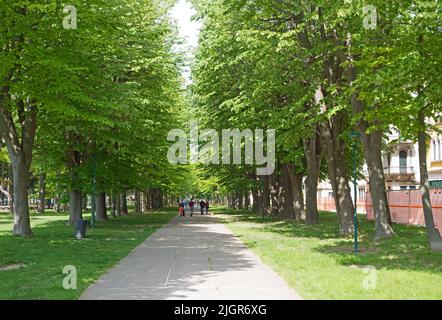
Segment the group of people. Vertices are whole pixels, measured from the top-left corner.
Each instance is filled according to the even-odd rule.
[[[180,216],[185,216],[186,214],[186,210],[188,207],[190,211],[190,215],[192,218],[194,211],[195,207],[199,207],[200,209],[201,215],[208,214],[209,214],[209,212],[210,204],[208,200],[200,200],[200,201],[192,199],[188,201],[184,199],[184,200],[179,201],[179,212]]]

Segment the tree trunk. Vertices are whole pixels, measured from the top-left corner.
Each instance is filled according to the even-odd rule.
[[[162,209],[164,206],[164,200],[163,191],[160,189],[158,189],[158,209]]]
[[[353,225],[354,207],[351,196],[351,190],[349,186],[349,182],[346,167],[345,155],[343,143],[340,138],[342,131],[340,127],[341,119],[342,121],[341,115],[335,115],[332,119],[321,122],[320,126],[321,130],[321,143],[325,153],[330,180],[334,195],[336,209],[340,224],[340,235],[351,235],[353,232]]]
[[[375,218],[375,239],[386,238],[393,236],[394,232],[391,226],[391,219],[386,192],[381,150],[381,146],[383,133],[382,130],[374,130],[368,133],[369,127],[374,124],[380,124],[377,119],[372,120],[370,123],[362,119],[355,124],[360,133],[364,148],[365,158],[369,173],[369,182],[372,199],[372,205]],[[337,49],[335,53],[340,64],[345,64],[343,72],[351,88],[357,79],[357,73],[354,65],[352,62],[353,57],[345,52],[342,48],[350,45],[351,41],[341,41],[335,30],[332,35],[332,40],[335,44]],[[358,115],[365,111],[365,104],[359,98],[359,94],[356,90],[351,96],[350,100],[353,114]]]
[[[129,215],[128,214],[127,200],[127,196],[126,192],[123,192],[121,195],[121,214],[125,216]]]
[[[117,196],[115,192],[113,192],[111,198],[111,213],[112,217],[116,218],[117,206]]]
[[[108,216],[107,215],[106,200],[106,196],[105,192],[100,192],[96,194],[96,220],[99,221],[104,222],[109,220]]]
[[[74,224],[76,220],[81,219],[82,219],[82,208],[81,204],[82,200],[81,192],[77,190],[72,190],[70,193],[70,209],[69,222],[70,224]]]
[[[116,196],[116,214],[117,216],[121,216],[122,214],[121,197],[120,193],[119,195],[118,193]]]
[[[289,218],[296,218],[294,206],[294,187],[292,184],[292,180],[294,172],[292,172],[293,168],[293,165],[287,164],[283,164],[281,167],[281,174],[280,172],[281,177],[282,189],[283,189],[282,196],[284,198],[282,203],[283,209],[283,213],[284,217]]]
[[[18,101],[16,110],[20,128],[17,128],[13,115],[8,107],[8,100],[10,99],[8,81],[10,81],[14,70],[11,70],[7,76],[2,79],[4,84],[1,89],[0,96],[0,138],[6,145],[12,165],[13,176],[14,206],[13,210],[14,214],[13,235],[28,237],[32,236],[30,221],[28,197],[28,187],[29,173],[32,160],[32,155],[37,124],[37,108],[34,102],[28,100],[26,107],[23,100]],[[21,137],[17,134],[21,132]]]
[[[270,186],[271,182],[270,181],[270,177],[267,175],[264,177],[262,193],[260,199],[261,197],[261,203],[260,208],[261,206],[261,212],[262,216],[269,215],[270,213]]]
[[[60,213],[61,211],[61,207],[60,198],[56,195],[54,198],[54,208],[56,212],[56,213]]]
[[[12,162],[13,172],[14,202],[14,214],[13,235],[21,236],[26,237],[31,237],[32,233],[30,223],[28,196],[29,167],[26,163],[23,154],[19,153]]]
[[[13,174],[13,170],[11,165],[8,170],[9,178],[10,176],[8,201],[9,212],[12,214],[14,214],[14,193]]]
[[[238,209],[241,210],[243,209],[243,195],[242,191],[238,191],[237,195],[238,199]]]
[[[39,194],[38,211],[41,215],[42,214],[45,212],[46,202],[46,175],[47,174],[43,173],[39,175]]]
[[[442,251],[442,239],[441,235],[435,226],[431,202],[429,184],[428,176],[427,159],[427,135],[425,129],[425,116],[422,109],[419,113],[419,127],[420,125],[418,140],[419,157],[420,169],[420,176],[422,196],[422,202],[423,206],[424,216],[429,243],[431,251]]]
[[[149,193],[150,205],[153,210],[158,210],[160,206],[159,198],[159,194],[157,189],[155,188],[153,188],[149,190]]]
[[[144,192],[143,202],[144,210],[145,211],[149,211],[151,208],[150,196],[150,192],[149,189],[146,189]]]
[[[372,204],[375,220],[375,239],[378,239],[391,237],[394,233],[391,224],[391,220],[385,186],[385,182],[384,171],[381,154],[382,132],[380,131],[374,131],[369,134],[365,134],[365,129],[361,133],[363,143],[365,151],[365,156],[369,174],[369,188],[372,200]]]
[[[245,192],[244,199],[244,209],[249,210],[250,210],[250,194],[248,190]]]
[[[136,190],[134,193],[135,197],[134,209],[136,214],[141,214],[141,211],[140,192]]]
[[[279,173],[280,172],[276,171],[270,177],[270,187],[271,209],[271,215],[274,216],[278,216],[280,215],[281,205],[281,196],[280,198],[281,193],[280,186],[280,178],[278,177]]]
[[[317,192],[319,180],[321,157],[321,149],[319,135],[315,132],[315,136],[304,140],[304,149],[306,157],[307,170],[307,174],[305,182],[306,204],[306,224],[315,224],[319,223],[319,215],[317,205]]]
[[[254,212],[258,212],[260,211],[259,204],[259,190],[257,188],[253,188],[252,191],[252,211]]]
[[[303,185],[303,181],[304,173],[295,173],[295,166],[292,164],[287,164],[284,169],[288,179],[288,187],[289,187],[288,191],[291,193],[290,200],[292,204],[294,218],[297,220],[305,219],[305,211],[303,191],[302,187]]]
[[[88,197],[88,195],[87,194],[83,194],[82,201],[82,209],[83,211],[87,211]]]

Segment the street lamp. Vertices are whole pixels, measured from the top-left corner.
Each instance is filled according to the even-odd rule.
[[[357,208],[357,191],[358,187],[357,178],[357,145],[356,140],[360,137],[360,133],[353,130],[350,134],[350,138],[352,139],[353,143],[353,150],[352,154],[353,158],[353,173],[354,195],[354,243],[353,252],[357,253],[358,251],[359,253],[358,242],[358,229]]]
[[[93,156],[92,171],[93,178],[92,182],[92,186],[91,205],[91,227],[94,228],[95,228],[96,205],[96,156],[95,152]]]

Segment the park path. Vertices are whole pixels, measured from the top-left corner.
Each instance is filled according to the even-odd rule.
[[[181,299],[210,300],[270,300],[275,299],[288,300],[301,299],[299,295],[294,291],[271,269],[262,263],[260,259],[253,253],[224,225],[218,222],[215,216],[202,216],[198,215],[191,217],[176,217],[146,240],[125,258],[84,292],[81,298],[86,300],[107,299],[136,300],[149,299],[158,300]]]

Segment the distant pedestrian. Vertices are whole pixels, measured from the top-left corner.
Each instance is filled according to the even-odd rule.
[[[195,203],[192,198],[190,202],[189,201],[190,215],[192,218],[193,214]]]
[[[209,211],[210,205],[208,200],[206,200],[205,204],[206,214],[209,214]]]
[[[205,204],[204,200],[202,200],[198,203],[200,204],[201,215],[204,215]]]
[[[185,214],[185,209],[184,204],[183,202],[179,202],[179,212],[180,216],[183,216],[184,218]]]

